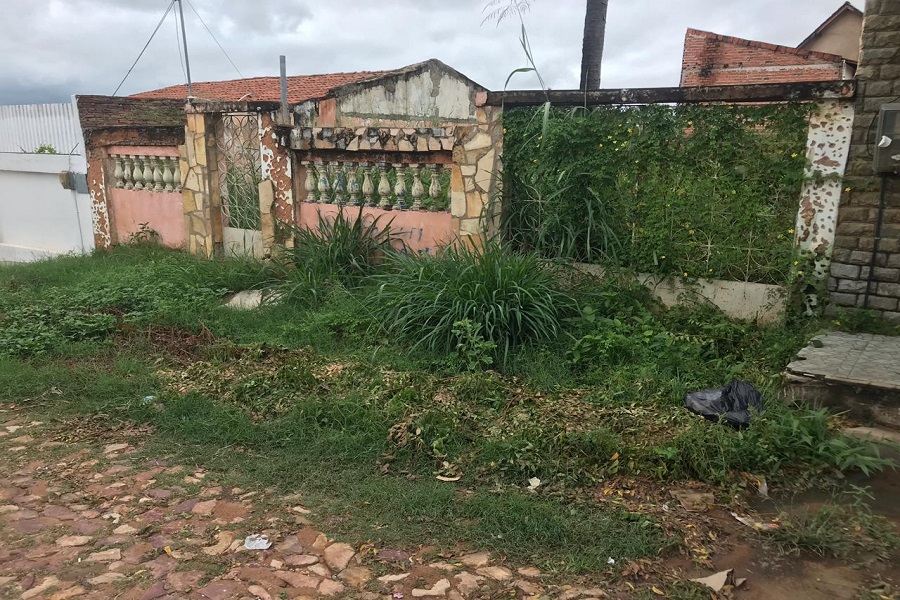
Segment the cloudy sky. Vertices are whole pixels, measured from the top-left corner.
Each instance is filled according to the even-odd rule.
[[[482,23],[485,0],[184,0],[193,80],[198,81],[230,79],[239,77],[190,7],[195,7],[245,77],[278,74],[278,55],[287,55],[289,74],[389,69],[436,57],[489,88],[501,89],[510,71],[524,65],[525,58],[518,40],[519,26],[516,20]],[[0,104],[65,101],[73,94],[112,94],[157,24],[170,0],[0,0]],[[684,32],[689,27],[794,46],[842,4],[842,0],[610,0],[603,72],[604,87],[677,86]],[[534,56],[548,86],[555,89],[577,88],[585,0],[534,0],[532,10],[524,16]],[[185,82],[178,51],[174,15],[170,15],[119,93],[127,94]],[[530,75],[518,75],[509,87],[522,89],[536,87]],[[853,3],[862,9],[862,0]]]

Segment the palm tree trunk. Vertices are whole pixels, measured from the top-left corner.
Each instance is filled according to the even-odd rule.
[[[584,26],[580,89],[585,90],[600,89],[601,67],[605,38],[605,32],[607,16],[608,0],[587,0],[585,22]]]

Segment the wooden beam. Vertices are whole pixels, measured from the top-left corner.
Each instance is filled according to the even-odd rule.
[[[696,103],[725,102],[729,103],[790,102],[815,101],[825,99],[854,99],[856,92],[856,80],[762,84],[746,85],[656,88],[614,89],[585,91],[575,90],[517,90],[501,92],[488,92],[484,105],[513,107],[542,105],[549,100],[553,106],[588,106],[634,104]]]

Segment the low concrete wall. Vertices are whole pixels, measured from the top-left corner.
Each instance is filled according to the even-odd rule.
[[[228,257],[237,256],[252,256],[259,259],[264,258],[264,253],[262,232],[257,230],[223,227],[223,249],[224,255]]]
[[[26,262],[72,252],[81,253],[93,249],[93,241],[90,198],[82,180],[79,184],[82,191],[64,189],[60,181],[60,172],[76,173],[74,181],[84,174],[84,160],[82,156],[9,153],[0,153],[0,261]]]
[[[395,238],[403,241],[411,251],[426,254],[434,254],[438,247],[445,246],[455,238],[452,216],[446,212],[408,211],[387,211],[375,208],[363,208],[363,218],[367,223],[379,218],[378,225],[382,230],[389,224]],[[340,209],[335,205],[304,203],[300,204],[300,211],[299,225],[311,228],[317,227],[319,213],[331,221]],[[359,211],[359,207],[344,207],[344,215],[349,219],[355,219]]]
[[[650,290],[664,305],[669,307],[681,304],[695,297],[701,298],[716,306],[729,317],[754,321],[763,324],[776,322],[785,309],[786,290],[780,286],[755,283],[723,280],[686,280],[674,277],[662,278],[649,274],[637,274],[637,280]],[[598,265],[579,263],[575,267],[586,273],[599,277],[603,277],[604,269]]]
[[[113,229],[115,243],[127,243],[131,235],[139,231],[143,223],[159,234],[160,244],[174,248],[183,248],[185,240],[185,230],[183,210],[183,202],[181,194],[155,192],[144,190],[138,191],[112,188],[108,192],[108,208]]]

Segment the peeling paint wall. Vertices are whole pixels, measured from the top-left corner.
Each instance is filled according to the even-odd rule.
[[[337,90],[335,97],[307,101],[293,107],[295,124],[300,127],[377,127],[381,128],[448,127],[456,124],[475,123],[475,96],[478,92],[475,84],[437,65],[368,82],[350,85]]]
[[[417,126],[438,126],[443,123],[460,122],[471,122],[474,118],[473,90],[469,84],[448,73],[435,70],[426,70],[401,79],[376,83],[347,96],[337,98],[336,124],[342,126],[384,126],[385,121],[403,121],[406,127]]]
[[[261,114],[260,125],[261,172],[263,184],[271,181],[271,192],[268,188],[260,190],[261,226],[263,234],[264,254],[271,254],[273,245],[288,240],[283,230],[278,224],[292,224],[295,218],[293,187],[293,171],[289,135],[286,129],[278,127],[276,123],[277,113],[267,112]]]
[[[802,188],[796,226],[796,238],[799,249],[815,254],[816,275],[822,280],[827,276],[832,253],[842,186],[842,178],[849,154],[854,113],[853,103],[845,101],[829,100],[820,102],[810,118],[807,143],[807,181]]]

